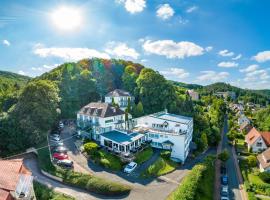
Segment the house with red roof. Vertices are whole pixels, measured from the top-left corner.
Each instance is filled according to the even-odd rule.
[[[270,146],[270,132],[261,132],[257,130],[257,129],[253,127],[248,133],[245,137],[245,141],[248,147],[248,150],[252,149],[252,152],[260,152],[266,149]]]
[[[0,160],[0,200],[12,200],[16,199],[29,200],[31,199],[33,195],[32,186],[33,178],[30,171],[24,167],[22,159],[13,159],[11,160]]]

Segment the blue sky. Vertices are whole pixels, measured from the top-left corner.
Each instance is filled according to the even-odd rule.
[[[270,22],[269,1],[265,0],[258,1],[244,0],[166,0],[90,0],[30,1],[18,0],[14,1],[6,0],[1,0],[0,5],[0,70],[10,71],[31,76],[37,76],[67,61],[76,61],[83,58],[97,57],[108,58],[119,58],[141,63],[158,71],[169,79],[189,83],[207,84],[219,81],[224,81],[243,88],[252,88],[257,89],[270,88]]]

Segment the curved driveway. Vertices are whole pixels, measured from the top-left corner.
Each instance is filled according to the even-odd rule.
[[[76,165],[75,166],[76,171],[86,172],[92,173],[102,178],[109,180],[131,185],[133,188],[129,195],[116,198],[116,196],[112,199],[150,200],[148,199],[160,200],[164,200],[178,185],[181,181],[186,175],[193,166],[204,159],[204,157],[211,153],[215,154],[216,149],[211,149],[206,152],[195,159],[190,160],[183,166],[171,173],[154,179],[139,179],[136,174],[127,175],[120,172],[116,173],[112,173],[108,171],[104,171],[103,169],[98,167],[92,163],[87,161],[85,157],[77,151],[73,141],[68,139],[65,144],[69,150],[68,154],[71,159],[75,161]],[[106,199],[110,199],[110,198],[93,194],[88,193],[82,190],[65,185],[57,181],[51,179],[43,175],[40,171],[37,164],[36,158],[25,158],[25,166],[31,170],[35,179],[36,180],[42,183],[53,187],[57,191],[67,194],[74,197],[79,200]],[[71,133],[67,132],[64,132],[63,137],[67,136]]]

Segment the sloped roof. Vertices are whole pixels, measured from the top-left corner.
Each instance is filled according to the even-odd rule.
[[[255,127],[253,127],[245,137],[246,142],[251,145],[260,137],[261,137],[261,134],[257,131]]]
[[[267,149],[263,152],[257,156],[257,158],[261,165],[264,169],[270,167],[270,148]]]
[[[8,200],[10,195],[11,194],[7,191],[0,189],[0,200]]]
[[[124,90],[118,89],[116,89],[112,91],[107,94],[106,97],[114,97],[127,96],[131,96],[130,93]]]
[[[8,191],[15,191],[18,181],[20,177],[20,174],[32,174],[27,169],[23,167],[23,160],[21,159],[15,159],[11,160],[0,160],[0,189],[2,189]]]
[[[260,132],[267,146],[270,146],[270,132]]]
[[[120,109],[120,108],[112,106],[111,104],[98,102],[93,102],[87,105],[82,108],[81,109],[78,113],[81,114],[91,116],[101,117],[104,118],[113,116],[122,115],[126,113]]]
[[[246,127],[251,126],[248,122],[245,122],[241,124],[240,129],[241,130],[245,129]]]

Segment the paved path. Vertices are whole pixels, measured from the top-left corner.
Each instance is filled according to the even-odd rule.
[[[230,157],[228,161],[226,163],[228,176],[229,190],[230,195],[230,199],[235,200],[247,200],[246,194],[244,190],[240,187],[243,183],[241,174],[239,168],[238,164],[237,157],[235,154],[235,152],[234,148],[230,145],[227,137],[228,127],[227,118],[225,119],[224,130],[224,138],[222,144],[222,149],[226,149],[225,148],[229,151],[230,155]]]

